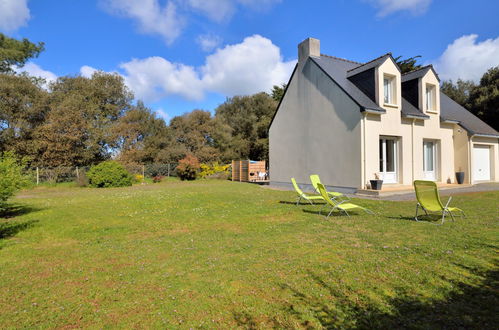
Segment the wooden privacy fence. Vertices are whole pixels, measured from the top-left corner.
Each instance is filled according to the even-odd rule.
[[[266,169],[266,161],[238,160],[238,161],[232,160],[232,181],[249,182],[253,182],[264,181],[268,180],[268,177]]]

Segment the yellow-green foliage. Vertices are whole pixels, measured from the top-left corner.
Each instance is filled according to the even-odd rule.
[[[140,174],[135,174],[134,177],[134,182],[138,183],[143,182],[144,178],[144,176]]]
[[[200,177],[204,178],[212,176],[223,173],[224,174],[228,174],[229,172],[230,164],[224,165],[217,163],[219,162],[215,162],[211,164],[208,164],[204,163],[200,165],[201,172],[200,173]]]

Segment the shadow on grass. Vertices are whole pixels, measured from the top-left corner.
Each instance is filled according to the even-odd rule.
[[[290,290],[296,300],[286,307],[286,312],[294,316],[306,327],[310,327],[310,314],[324,328],[396,329],[490,329],[496,327],[499,323],[499,293],[497,289],[499,281],[499,270],[495,269],[483,273],[477,272],[484,280],[478,285],[473,285],[452,281],[454,289],[442,300],[433,299],[424,301],[407,295],[402,292],[395,298],[387,298],[384,306],[367,301],[367,297],[355,302],[350,299],[340,290],[313,273],[309,273],[312,280],[328,292],[333,298],[332,300],[322,299],[310,296],[307,292],[302,292],[286,284],[281,286],[284,289]]]
[[[43,208],[39,208],[27,205],[19,204],[9,204],[5,206],[4,205],[3,210],[0,214],[0,219],[3,218],[11,218],[24,215],[27,214],[40,211]]]
[[[321,214],[320,210],[311,210],[303,209],[302,211],[306,213],[308,213],[318,215],[325,217],[329,214],[330,210],[330,209],[323,209]],[[344,212],[338,211],[334,211],[330,216],[330,217],[334,217],[343,216],[347,217],[347,216]],[[353,216],[355,215],[359,215],[359,213],[352,212],[349,214]]]
[[[304,206],[305,205],[311,206],[318,205],[323,205],[326,203],[320,202],[321,203],[316,202],[313,204],[311,204],[307,202],[303,202],[301,201],[297,204],[296,202],[288,201],[279,201],[280,204],[284,204],[300,206],[300,205]]]
[[[34,226],[34,224],[38,222],[38,220],[29,220],[31,221],[19,222],[9,222],[11,221],[0,223],[0,239],[5,239],[14,236],[18,233],[22,231],[26,230]]]

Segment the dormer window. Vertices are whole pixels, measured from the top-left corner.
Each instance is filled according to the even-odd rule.
[[[425,93],[426,97],[426,110],[431,112],[435,112],[437,111],[436,104],[436,86],[431,84],[426,84],[426,89]]]
[[[396,83],[396,77],[394,76],[388,75],[384,75],[383,83],[384,89],[384,104],[391,105],[396,105],[396,86],[395,81]]]

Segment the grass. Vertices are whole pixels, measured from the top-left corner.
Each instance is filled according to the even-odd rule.
[[[24,192],[15,199],[13,208],[6,218],[0,220],[0,323],[3,328],[55,327],[60,328],[86,327],[252,328],[490,328],[498,325],[498,209],[499,191],[455,196],[452,202],[467,211],[468,218],[440,226],[411,221],[416,203],[363,200],[353,200],[379,213],[377,217],[361,214],[351,217],[337,216],[326,220],[316,213],[318,207],[292,204],[296,196],[291,192],[275,191],[248,184],[206,180],[191,182],[169,182],[121,188],[99,189],[67,187],[41,187]]]

